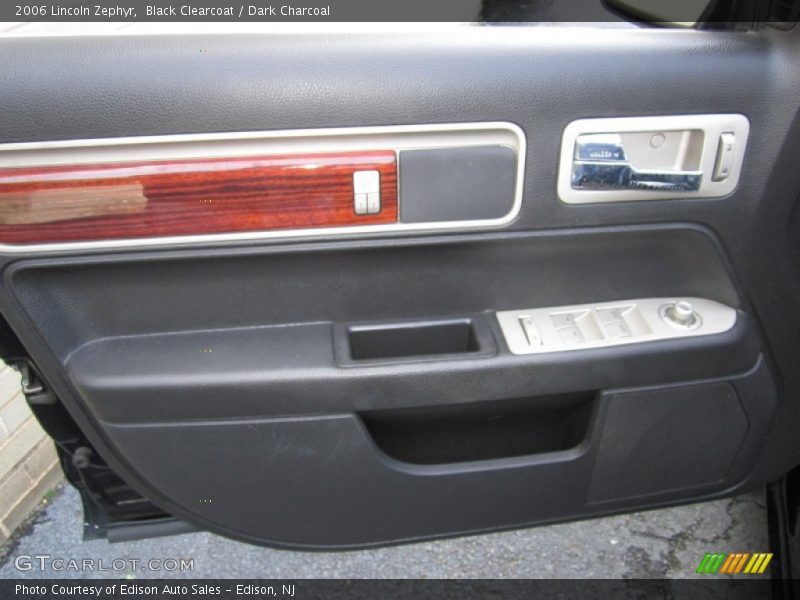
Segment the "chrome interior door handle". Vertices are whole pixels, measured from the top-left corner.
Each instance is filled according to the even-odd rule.
[[[740,114],[692,114],[678,115],[579,119],[568,124],[564,130],[560,152],[558,180],[558,197],[567,204],[605,203],[627,201],[681,200],[695,198],[723,198],[736,190],[742,172],[750,126],[748,119]]]
[[[588,134],[577,137],[575,145],[575,154],[572,167],[571,184],[573,189],[602,190],[647,190],[673,192],[698,191],[702,182],[703,172],[696,170],[636,168],[628,159],[620,134]]]

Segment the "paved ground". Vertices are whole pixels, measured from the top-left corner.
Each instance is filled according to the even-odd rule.
[[[206,533],[115,544],[104,541],[81,542],[81,509],[77,493],[66,485],[11,545],[0,550],[0,578],[35,577],[101,577],[109,573],[37,571],[19,572],[14,565],[16,556],[46,554],[54,558],[90,558],[110,564],[113,559],[194,558],[194,570],[186,573],[117,573],[112,576],[144,577],[275,578],[533,578],[638,578],[691,577],[706,551],[767,551],[766,519],[763,493],[750,493],[733,499],[553,526],[366,551],[313,553],[273,550],[247,545]]]

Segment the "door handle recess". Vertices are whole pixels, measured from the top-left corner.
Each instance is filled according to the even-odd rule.
[[[749,132],[749,121],[745,116],[738,114],[690,115],[583,119],[571,122],[565,129],[562,139],[558,180],[558,195],[563,202],[571,204],[600,203],[640,200],[710,198],[726,196],[736,189],[742,169]]]
[[[638,169],[630,163],[624,147],[622,137],[617,134],[586,134],[578,137],[575,144],[575,159],[573,163],[571,184],[574,189],[613,190],[649,190],[683,192],[700,190],[703,173],[699,170],[661,169]],[[675,149],[676,161],[686,156],[688,150],[687,145],[692,143],[691,136],[687,136],[687,144],[682,144]],[[663,144],[666,137],[653,131],[651,138],[655,149],[658,143]]]

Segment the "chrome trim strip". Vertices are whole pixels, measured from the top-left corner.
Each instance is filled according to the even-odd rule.
[[[67,242],[21,245],[0,243],[0,252],[13,254],[90,249],[116,249],[199,244],[216,242],[290,238],[316,238],[354,234],[374,234],[398,232],[419,232],[500,227],[513,221],[521,210],[526,148],[525,134],[519,126],[508,122],[474,123],[289,130],[275,131],[173,135],[1,144],[0,149],[0,169],[60,165],[224,157],[249,155],[292,154],[380,150],[391,150],[488,145],[508,145],[516,151],[518,160],[514,201],[510,212],[501,218],[463,221],[294,229],[289,230],[143,238],[138,239]]]

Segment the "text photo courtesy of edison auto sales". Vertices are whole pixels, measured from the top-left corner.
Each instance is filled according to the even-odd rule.
[[[296,593],[295,584],[269,585],[247,584],[219,585],[215,584],[181,584],[171,583],[149,584],[127,583],[115,583],[103,585],[89,585],[56,583],[48,585],[29,585],[20,583],[15,585],[15,596],[34,596],[38,597],[50,594],[56,596],[84,596],[105,597],[114,595],[123,596],[158,595],[162,596],[209,595],[233,594],[243,596],[293,597]]]

